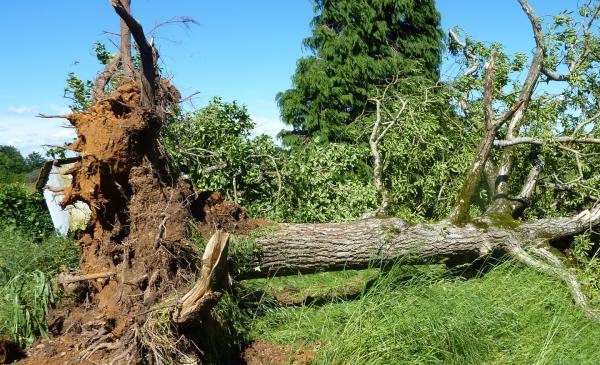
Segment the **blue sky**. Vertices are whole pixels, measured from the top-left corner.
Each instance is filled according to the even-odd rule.
[[[132,0],[132,11],[148,31],[158,24],[176,16],[184,16],[194,18],[199,24],[188,29],[177,25],[162,26],[155,33],[155,41],[161,55],[161,64],[184,96],[199,92],[187,108],[202,107],[216,94],[226,101],[236,100],[246,105],[257,126],[257,132],[273,135],[282,129],[274,95],[290,87],[297,59],[305,53],[301,45],[302,39],[310,35],[309,23],[313,16],[311,0],[174,0]],[[67,74],[72,71],[86,79],[93,79],[100,68],[92,52],[92,43],[116,41],[109,33],[118,31],[118,18],[107,0],[54,0],[8,1],[3,6],[4,17],[0,25],[0,40],[3,55],[0,59],[2,78],[0,85],[0,145],[14,145],[25,155],[35,150],[43,153],[43,144],[61,144],[75,136],[62,120],[36,118],[37,113],[54,114],[67,114],[69,101],[62,97]],[[516,0],[436,0],[444,31],[457,24],[476,39],[489,42],[496,41],[503,42],[509,52],[529,52],[534,45],[529,23]],[[577,5],[576,0],[530,0],[539,16],[547,16]]]

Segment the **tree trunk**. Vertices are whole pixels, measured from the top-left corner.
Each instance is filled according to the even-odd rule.
[[[411,225],[397,218],[363,220],[345,223],[315,224],[281,224],[256,239],[253,258],[250,265],[239,275],[238,279],[314,272],[364,268],[397,262],[415,264],[443,262],[449,259],[452,263],[471,262],[488,255],[494,251],[509,252],[516,247],[526,247],[545,242],[556,240],[583,232],[592,225],[598,224],[600,213],[600,205],[593,209],[569,218],[550,218],[519,224],[508,222],[505,228],[492,226],[468,224],[464,226],[455,226],[445,222]]]
[[[122,18],[120,21],[120,29],[121,39],[120,52],[120,57],[122,65],[123,74],[128,77],[133,78],[135,74],[135,68],[132,61],[131,40],[131,32],[125,21]],[[131,13],[131,0],[121,0],[123,7],[127,13]]]

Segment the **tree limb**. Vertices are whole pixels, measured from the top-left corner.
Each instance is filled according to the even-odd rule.
[[[527,178],[521,189],[520,193],[517,195],[516,199],[513,200],[511,209],[513,218],[517,218],[521,216],[524,210],[529,206],[535,192],[535,190],[539,180],[539,177],[544,168],[544,165],[542,161],[538,160],[534,161]]]
[[[448,33],[450,37],[457,45],[461,47],[466,58],[471,61],[471,65],[463,74],[463,76],[469,76],[475,73],[479,69],[480,63],[475,54],[473,54],[468,36],[465,42],[461,42],[459,38],[454,29],[450,29]]]
[[[494,140],[494,147],[508,147],[521,144],[527,144],[542,145],[546,143],[556,142],[561,143],[589,144],[600,144],[600,139],[596,138],[579,138],[567,136],[561,137],[555,137],[550,140],[536,137],[517,137],[505,140]]]
[[[586,297],[583,292],[580,284],[575,275],[561,263],[559,259],[543,248],[532,248],[532,251],[538,255],[538,257],[543,258],[546,262],[540,260],[533,257],[522,248],[517,246],[511,246],[510,254],[524,264],[548,275],[561,279],[567,286],[570,291],[575,304],[580,307],[587,317],[596,321],[600,321],[600,315],[591,308]]]
[[[493,83],[494,65],[497,54],[495,50],[491,56],[486,68],[487,71],[485,80],[484,101],[484,108],[485,130],[484,135],[478,146],[474,159],[466,176],[462,187],[459,192],[456,205],[450,215],[449,220],[455,224],[463,223],[468,220],[468,212],[471,201],[479,183],[486,164],[493,147],[493,142],[497,131],[501,124],[494,121],[492,106],[493,98]]]
[[[142,25],[133,18],[121,0],[110,0],[110,2],[116,12],[125,23],[129,29],[138,47],[141,59],[142,73],[142,92],[141,103],[142,107],[153,108],[156,106],[156,90],[158,83],[158,77],[156,67],[156,55],[153,46],[147,40],[144,33]]]
[[[506,134],[506,138],[510,140],[516,138],[523,121],[525,113],[528,107],[539,78],[544,59],[545,49],[544,37],[539,19],[530,5],[527,0],[518,0],[523,10],[530,21],[533,31],[536,46],[533,57],[527,75],[520,93],[518,99],[505,115],[499,119],[509,121]],[[510,206],[507,202],[509,191],[508,177],[510,176],[512,170],[514,159],[512,155],[513,151],[508,150],[504,150],[501,157],[498,172],[494,201],[488,210],[500,213],[509,213]]]
[[[119,65],[121,61],[121,55],[117,54],[106,66],[104,70],[97,76],[94,84],[94,88],[92,92],[92,101],[95,101],[99,99],[101,95],[104,95],[104,91],[112,76],[117,72]]]

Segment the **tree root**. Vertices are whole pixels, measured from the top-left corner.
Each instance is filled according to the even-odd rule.
[[[600,323],[600,314],[590,307],[588,300],[582,290],[581,285],[576,277],[561,261],[561,260],[543,247],[531,247],[527,252],[524,248],[514,245],[509,248],[509,253],[519,261],[524,264],[550,276],[559,278],[566,284],[572,296],[574,303],[579,306],[587,317]]]

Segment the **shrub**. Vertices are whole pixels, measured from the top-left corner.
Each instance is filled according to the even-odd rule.
[[[35,237],[40,238],[48,234],[53,232],[53,225],[42,195],[38,193],[28,193],[22,185],[16,184],[7,184],[5,185],[0,185],[0,225],[7,227],[12,226]]]

